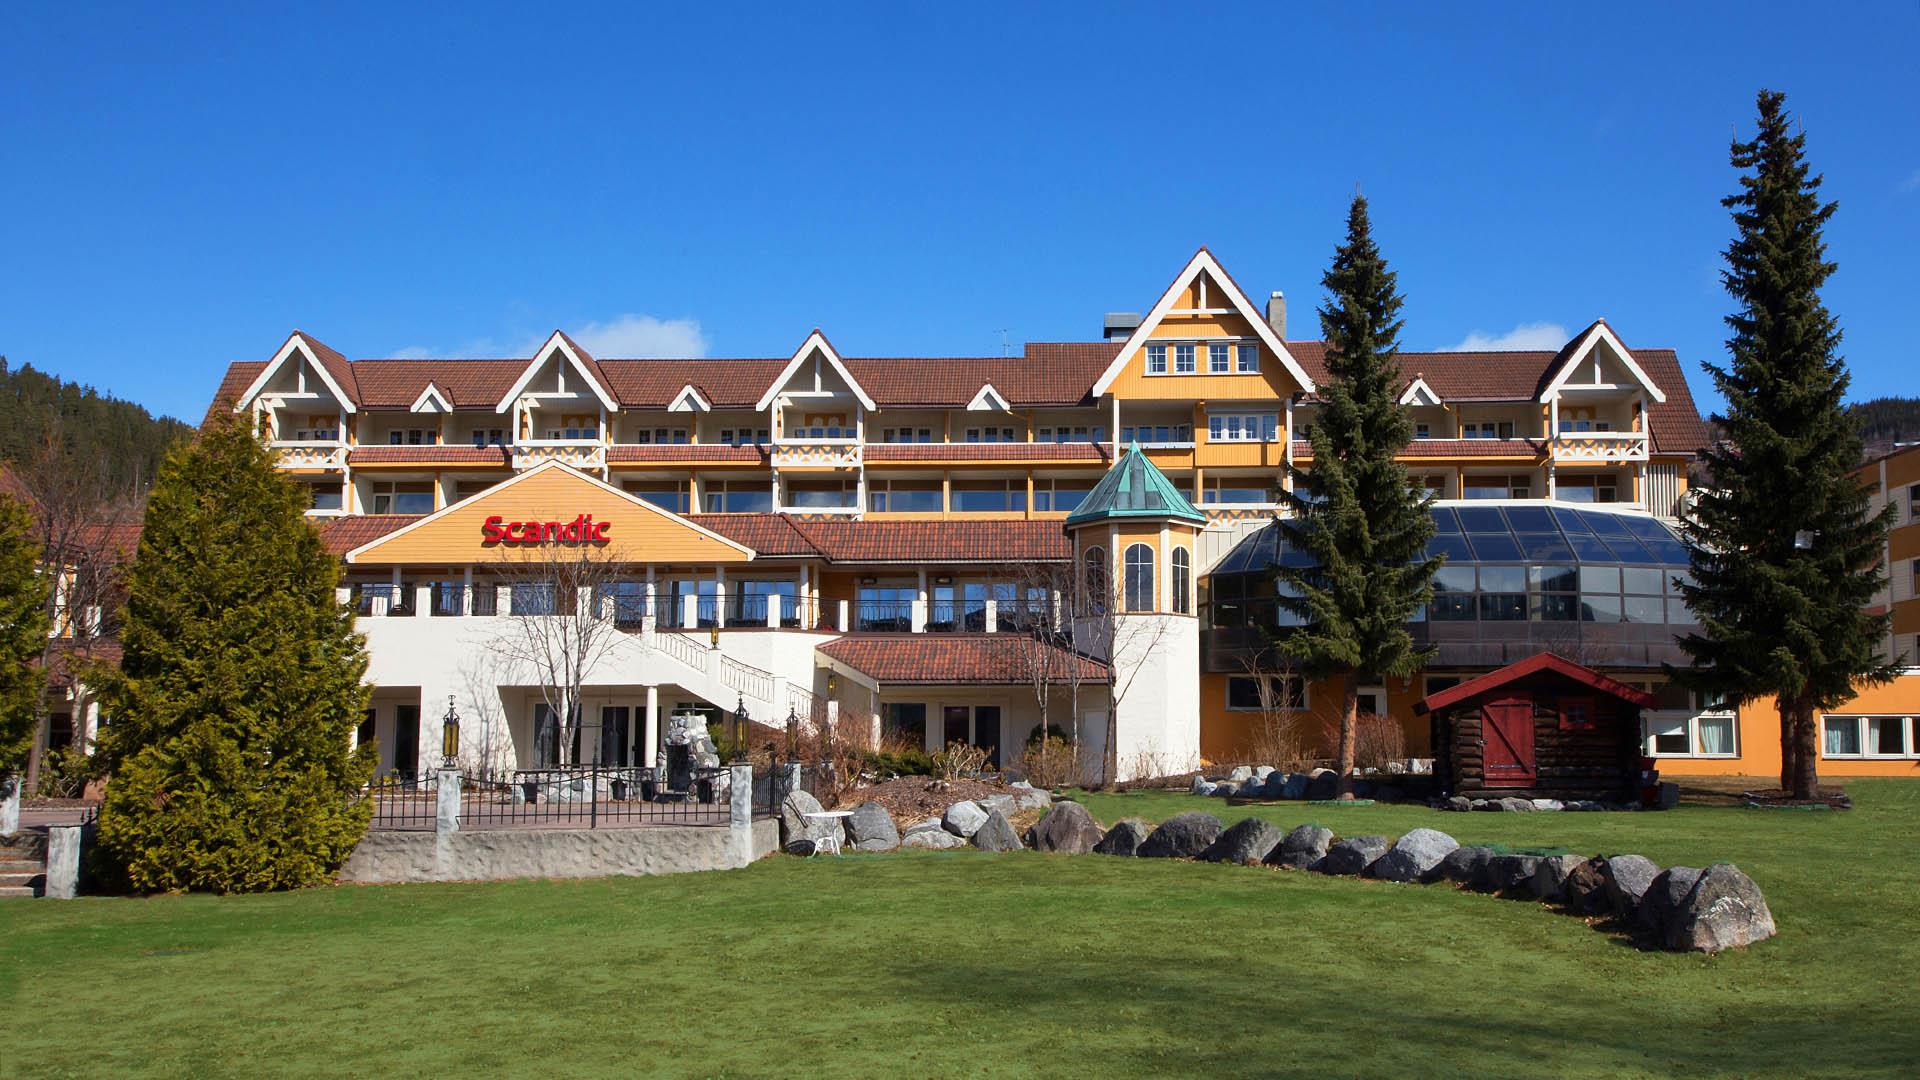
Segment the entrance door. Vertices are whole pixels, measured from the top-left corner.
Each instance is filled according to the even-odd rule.
[[[1534,738],[1533,703],[1529,698],[1520,697],[1490,701],[1482,706],[1482,737],[1484,749],[1484,782],[1487,787],[1531,787],[1537,778]]]
[[[964,705],[948,705],[943,708],[943,730],[940,749],[955,742],[966,744],[970,741],[970,708]]]
[[[630,752],[629,725],[632,709],[628,706],[602,706],[601,711],[601,729],[599,745],[600,762],[607,765],[625,766],[630,764]]]
[[[396,706],[394,746],[395,771],[409,780],[417,779],[419,771],[420,707],[416,705],[401,704]]]
[[[1000,762],[1001,711],[999,707],[983,705],[974,708],[974,745],[988,751],[987,768],[999,769]]]

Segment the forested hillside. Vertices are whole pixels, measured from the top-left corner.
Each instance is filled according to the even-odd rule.
[[[170,417],[155,417],[140,405],[101,394],[92,388],[62,380],[23,364],[16,369],[0,356],[0,462],[19,464],[32,460],[53,430],[70,443],[72,454],[79,459],[101,458],[111,490],[145,489],[161,458],[173,441],[189,434],[192,428]]]
[[[1920,398],[1893,398],[1889,397],[1857,402],[1849,406],[1849,413],[1857,421],[1869,455],[1879,454],[1893,448],[1894,444],[1920,441]]]

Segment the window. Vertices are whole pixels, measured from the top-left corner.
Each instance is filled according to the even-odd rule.
[[[1617,478],[1612,476],[1592,477],[1563,477],[1556,481],[1556,496],[1560,501],[1590,503],[1613,503],[1618,501],[1618,487]]]
[[[1259,477],[1221,477],[1209,476],[1198,493],[1200,505],[1242,505],[1261,506],[1277,502],[1274,483],[1270,479]]]
[[[768,429],[743,428],[724,428],[720,430],[718,442],[723,445],[741,446],[765,444],[770,441]]]
[[[1270,413],[1227,413],[1210,415],[1208,419],[1209,440],[1219,442],[1272,442],[1279,440],[1279,424],[1277,415]]]
[[[1146,349],[1147,357],[1147,373],[1152,374],[1164,374],[1168,372],[1167,361],[1167,345],[1148,345]]]
[[[1026,487],[1024,479],[956,481],[951,484],[951,510],[955,512],[993,512],[1022,511],[1026,509]]]
[[[772,512],[772,497],[770,485],[767,481],[718,480],[702,483],[702,508],[709,513]]]
[[[476,447],[493,446],[499,446],[505,444],[504,430],[500,428],[477,428],[471,432],[472,445]]]
[[[1148,544],[1134,543],[1126,549],[1124,560],[1125,610],[1132,612],[1152,611],[1154,607],[1154,551]]]
[[[305,418],[303,426],[297,427],[286,433],[286,437],[292,441],[311,441],[338,442],[340,437],[337,417],[309,415]]]
[[[690,510],[689,486],[688,481],[625,481],[622,486],[625,491],[651,504],[674,513],[684,514]]]
[[[1519,475],[1469,476],[1463,477],[1463,497],[1467,499],[1531,499],[1531,478],[1523,474]]]
[[[1595,730],[1598,722],[1596,700],[1590,697],[1570,697],[1559,700],[1559,728],[1563,731],[1586,731]]]
[[[329,485],[314,484],[308,486],[309,500],[309,510],[338,511],[343,509],[343,494],[341,486],[337,484]]]
[[[428,514],[434,511],[433,481],[379,481],[372,484],[372,514]]]
[[[1178,344],[1174,347],[1174,373],[1190,374],[1196,372],[1196,346],[1192,344]]]
[[[882,704],[882,737],[889,742],[908,743],[915,747],[924,747],[926,740],[926,728],[927,706],[923,703],[890,702]]]
[[[1920,716],[1856,716],[1827,714],[1823,719],[1823,757],[1905,758],[1920,757]]]
[[[551,440],[570,440],[574,441],[597,440],[600,436],[598,418],[584,414],[567,414],[560,417],[558,423],[542,428],[545,438]]]
[[[1264,711],[1270,709],[1303,709],[1307,707],[1304,679],[1297,673],[1254,676],[1229,676],[1227,682],[1227,710],[1232,711]]]
[[[1260,370],[1258,346],[1251,344],[1240,344],[1236,346],[1237,356],[1238,372],[1244,374],[1258,374]]]
[[[1083,555],[1083,572],[1086,603],[1085,612],[1091,616],[1105,613],[1109,591],[1107,554],[1104,548],[1096,546],[1086,549]]]
[[[661,428],[640,428],[634,431],[633,443],[643,445],[688,444],[688,428]]]
[[[1105,442],[1104,428],[1100,426],[1077,425],[1073,426],[1059,425],[1036,428],[1035,441],[1040,442],[1066,443],[1073,442]]]
[[[439,432],[437,428],[411,428],[390,430],[388,434],[388,445],[437,445],[439,441]]]
[[[1148,445],[1163,444],[1189,444],[1193,442],[1191,424],[1163,424],[1154,425],[1123,426],[1121,430],[1121,443],[1130,443],[1137,442]]]
[[[881,432],[881,443],[930,443],[934,441],[930,427],[884,427]]]
[[[1229,345],[1222,343],[1210,343],[1208,347],[1208,374],[1224,374],[1230,371],[1231,358]]]
[[[1015,429],[1011,427],[991,427],[981,428],[976,427],[966,429],[965,438],[966,443],[1009,443],[1017,441],[1015,437]]]
[[[1191,558],[1189,551],[1183,547],[1176,547],[1171,555],[1172,571],[1172,607],[1174,612],[1180,614],[1190,614]]]
[[[1427,423],[1416,423],[1414,438],[1417,440],[1424,440],[1431,439],[1431,426]]]
[[[1356,715],[1386,716],[1386,695],[1383,687],[1363,687],[1356,690]]]
[[[1468,439],[1514,439],[1515,425],[1512,421],[1484,422],[1463,424],[1462,437]]]
[[[1655,708],[1643,714],[1644,748],[1649,755],[1661,757],[1737,757],[1735,717],[1731,710],[1711,702],[1705,696],[1671,683],[1656,683],[1648,687],[1656,696]]]
[[[851,481],[790,482],[786,492],[785,504],[791,508],[803,510],[858,509],[856,485]]]
[[[1038,479],[1034,481],[1034,493],[1033,510],[1043,512],[1070,512],[1077,508],[1091,490],[1094,481],[1084,480],[1060,480]]]
[[[514,583],[509,586],[509,610],[511,615],[551,615],[556,613],[556,586],[552,583]]]
[[[924,480],[869,480],[867,510],[878,512],[941,512],[943,497],[941,485],[938,481]]]

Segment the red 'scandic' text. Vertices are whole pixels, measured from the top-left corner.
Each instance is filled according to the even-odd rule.
[[[591,515],[578,515],[570,522],[548,521],[505,521],[502,516],[495,515],[487,518],[482,527],[483,543],[522,544],[559,543],[582,543],[606,540],[610,522],[595,522]]]

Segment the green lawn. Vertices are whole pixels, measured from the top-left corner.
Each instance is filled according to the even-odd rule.
[[[1316,819],[1346,836],[1434,825],[1468,841],[1566,845],[1577,851],[1639,851],[1663,863],[1734,860],[1765,889],[1783,932],[1750,952],[1713,957],[1644,953],[1541,906],[1458,892],[1266,870],[1154,861],[955,852],[767,861],[743,871],[651,879],[334,889],[265,897],[0,902],[0,998],[10,1018],[0,1049],[0,1077],[268,1075],[849,1076],[1912,1075],[1920,1056],[1912,986],[1920,964],[1920,783],[1853,783],[1858,809],[1844,814],[1685,808],[1665,814],[1450,815],[1401,807],[1266,806],[1249,812],[1178,794],[1089,795],[1101,820],[1205,807],[1230,818],[1254,811],[1286,825]]]

